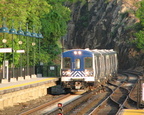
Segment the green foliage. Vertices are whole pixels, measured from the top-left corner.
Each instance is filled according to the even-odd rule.
[[[136,15],[140,20],[141,25],[144,27],[144,1],[141,1],[139,5],[139,9],[136,11]]]
[[[67,28],[67,21],[70,20],[70,9],[62,5],[63,0],[61,2],[58,0],[48,0],[48,3],[51,4],[51,8],[49,13],[44,16],[41,20],[42,24],[42,31],[45,36],[47,39],[46,38],[44,43],[43,41],[43,48],[48,52],[46,53],[50,54],[50,59],[51,59],[50,61],[55,59],[55,58],[61,51],[59,47],[59,45],[57,41],[59,41],[61,37],[61,36],[65,35]]]
[[[43,29],[43,33],[47,35],[48,39],[49,37],[53,37],[50,39],[57,39],[55,40],[59,39],[58,37],[62,36],[66,33],[67,23],[67,22],[70,18],[70,12],[69,8],[67,8],[61,5],[63,4],[59,3],[56,2],[58,0],[51,0],[53,1],[49,3],[52,3],[52,6],[50,10],[50,13],[46,14],[42,20],[41,19]],[[54,3],[55,1],[56,3]]]
[[[139,8],[136,12],[136,16],[139,18],[140,22],[140,23],[136,24],[140,26],[135,29],[138,31],[138,32],[133,35],[135,35],[137,39],[133,41],[136,43],[137,48],[144,49],[144,1],[141,1],[139,5]]]
[[[144,49],[144,31],[140,30],[142,31],[140,31],[134,35],[137,37],[136,44],[137,42],[137,47],[141,49]]]
[[[61,37],[61,36],[65,35],[67,28],[67,22],[70,18],[70,11],[68,7],[63,6],[63,3],[67,1],[72,1],[70,0],[2,0],[0,4],[0,17],[6,17],[6,24],[9,29],[11,28],[12,24],[12,20],[14,20],[14,28],[18,30],[20,25],[19,22],[22,22],[22,30],[26,32],[26,23],[30,24],[29,25],[29,31],[32,32],[32,28],[34,24],[35,26],[35,32],[38,33],[40,28],[42,30],[40,30],[44,37],[44,39],[40,39],[40,48],[39,45],[39,39],[35,37],[35,41],[32,37],[28,37],[30,64],[31,65],[33,65],[34,60],[34,50],[35,52],[35,64],[40,63],[38,62],[48,63],[56,58],[57,56],[61,51],[60,46],[61,46],[59,41]],[[27,51],[27,45],[26,36],[14,35],[14,50],[25,49],[23,50]],[[5,40],[6,38],[7,40],[6,47],[12,47],[12,35],[7,33],[5,35]],[[19,66],[21,60],[20,59],[20,54],[16,53],[14,53],[14,64],[15,66]],[[9,60],[10,66],[12,62],[12,53],[7,53],[6,55],[6,59]],[[22,54],[22,58],[23,66],[26,66],[26,51],[25,54]],[[3,53],[0,53],[0,65],[2,65],[2,63],[4,55]],[[0,33],[0,41],[4,38],[3,33]],[[32,42],[36,42],[36,46],[32,46]],[[0,42],[0,47],[2,48],[4,44]],[[24,42],[20,45],[17,43],[20,41]],[[2,23],[4,22],[0,21],[0,25],[4,24]]]
[[[33,21],[32,22],[36,25],[40,25],[40,21],[39,20],[44,14],[49,12],[50,6],[45,0],[21,0],[23,1],[17,0],[3,0],[2,2],[1,0],[0,11],[0,17],[6,17],[7,21],[7,26],[11,27],[11,20],[13,19],[18,23],[15,23],[15,27],[18,28],[19,24],[19,20],[20,21],[24,24],[27,22]]]

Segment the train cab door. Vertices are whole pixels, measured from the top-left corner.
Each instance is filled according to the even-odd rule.
[[[73,58],[72,63],[72,71],[82,71],[83,64],[82,63],[82,59],[80,58]]]

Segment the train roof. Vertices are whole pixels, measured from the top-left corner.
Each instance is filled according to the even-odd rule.
[[[89,52],[90,54],[94,53],[92,54],[98,55],[102,55],[100,54],[104,55],[113,54],[117,54],[115,53],[117,52],[112,49],[109,50],[105,49],[92,49],[92,50],[87,48],[85,49],[74,49],[68,50],[62,53],[74,52],[72,51],[78,51],[87,52],[88,53]]]
[[[80,49],[70,49],[72,50],[68,50],[62,53],[64,53],[76,51],[80,51],[87,52],[92,52],[90,50]]]
[[[116,54],[116,52],[112,49],[109,50],[105,49],[92,49],[94,50],[89,50],[91,51],[95,54],[99,54],[98,53],[105,55],[112,54]]]
[[[74,54],[75,52],[80,53],[82,53],[82,52],[86,55],[93,55],[93,52],[85,50],[86,49],[70,49],[72,50],[68,50],[62,53],[64,57],[65,56],[66,56]],[[79,52],[79,51],[80,51],[81,52]]]

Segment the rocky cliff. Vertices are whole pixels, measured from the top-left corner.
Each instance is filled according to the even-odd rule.
[[[143,65],[143,61],[142,60],[143,54],[141,51],[137,51],[134,44],[132,44],[131,40],[135,39],[133,35],[134,31],[132,27],[133,27],[133,25],[139,21],[135,16],[134,13],[137,9],[136,4],[140,0],[87,0],[84,2],[78,2],[74,4],[68,4],[66,5],[72,9],[71,20],[68,25],[68,32],[66,37],[65,35],[65,47],[69,49],[76,48],[86,48],[95,49],[93,48],[102,49],[113,49],[118,52],[119,68],[122,69],[126,69],[134,67]]]

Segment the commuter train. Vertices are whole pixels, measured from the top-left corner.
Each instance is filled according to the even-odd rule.
[[[86,90],[90,88],[90,87],[94,87],[98,84],[109,79],[111,79],[112,76],[116,76],[117,74],[117,65],[118,67],[117,58],[117,53],[111,49],[112,50],[92,49],[94,50],[86,49],[71,49],[73,50],[69,50],[62,53],[61,60],[61,83],[62,87],[67,91],[65,92],[70,91],[74,92],[77,91]]]

